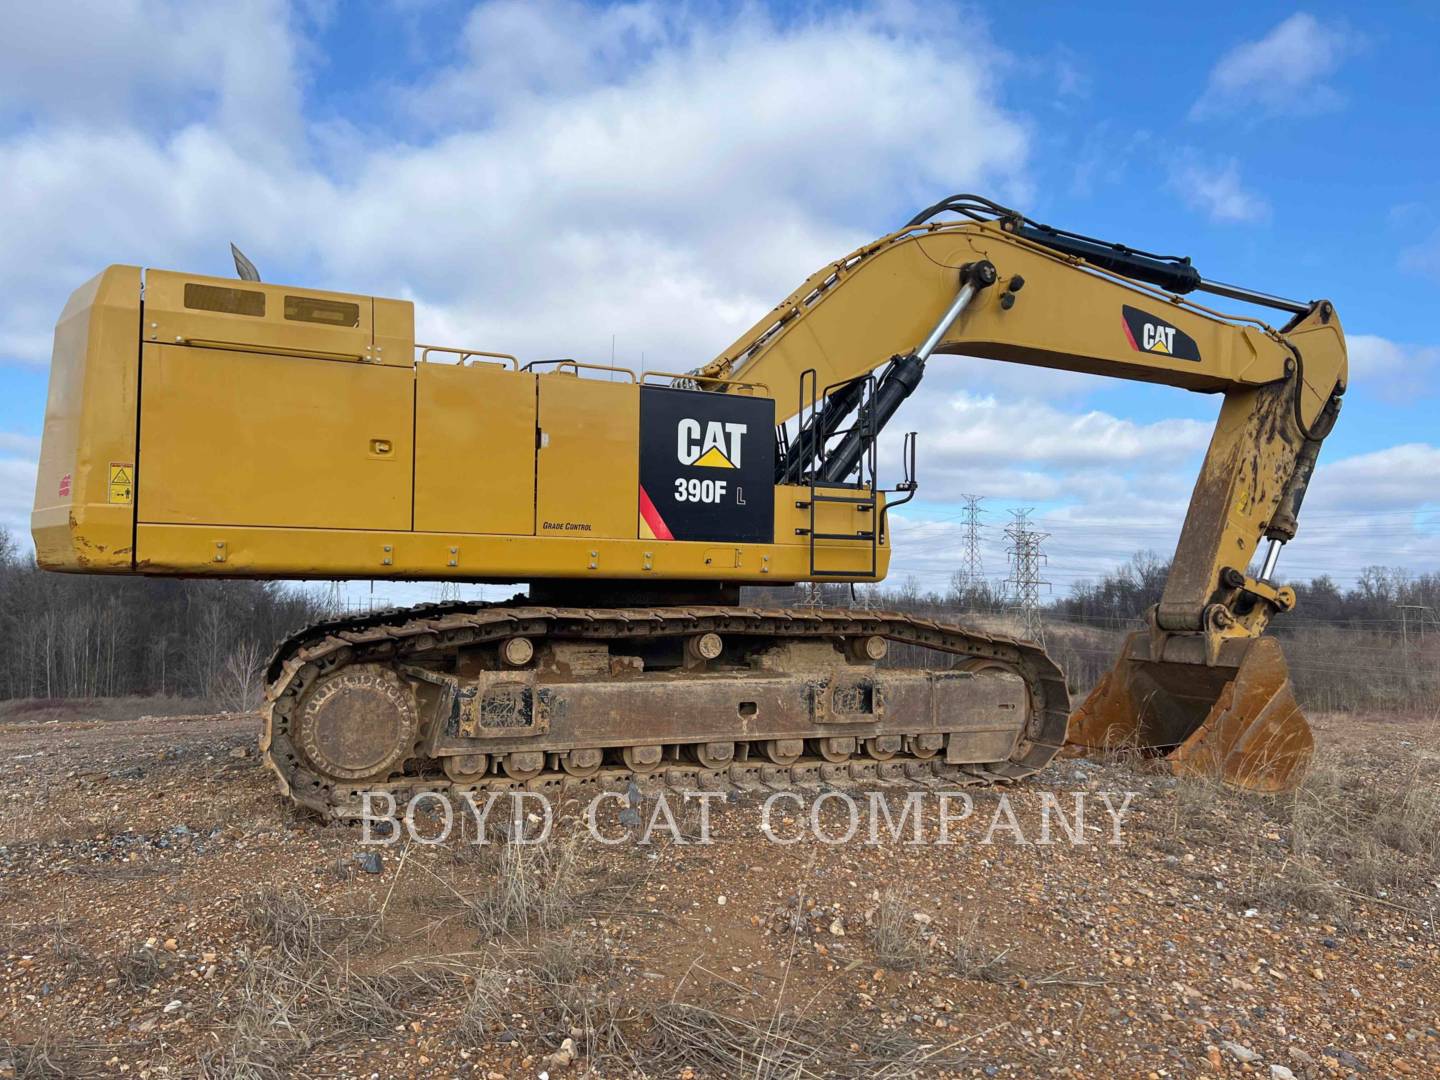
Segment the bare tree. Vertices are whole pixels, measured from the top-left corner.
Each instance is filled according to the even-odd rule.
[[[218,682],[215,696],[219,703],[234,711],[249,712],[258,708],[263,693],[260,676],[263,658],[260,644],[253,640],[240,640],[225,658],[217,678]]]

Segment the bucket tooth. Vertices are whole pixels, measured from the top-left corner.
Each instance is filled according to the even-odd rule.
[[[1149,755],[1166,757],[1176,775],[1209,775],[1250,791],[1277,792],[1293,789],[1303,775],[1313,751],[1313,736],[1297,703],[1280,646],[1273,637],[1227,643],[1227,663],[1214,665],[1151,659],[1151,636],[1143,631],[1130,637],[1115,668],[1106,675],[1071,717],[1066,741],[1072,753],[1133,750]]]

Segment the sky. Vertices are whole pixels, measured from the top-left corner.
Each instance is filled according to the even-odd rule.
[[[1350,338],[1351,381],[1340,421],[1326,445],[1282,573],[1352,581],[1373,563],[1419,573],[1440,570],[1440,330],[1430,321],[1440,287],[1440,177],[1434,143],[1440,103],[1440,8],[1424,4],[1209,4],[1180,15],[1171,5],[1033,3],[1020,8],[938,3],[711,4],[389,0],[354,6],[319,0],[196,3],[112,0],[21,6],[7,15],[0,67],[0,526],[27,535],[54,323],[70,291],[111,262],[231,276],[228,243],[237,242],[270,280],[415,300],[418,338],[540,357],[579,356],[680,371],[712,358],[813,271],[952,192],[980,192],[1049,223],[1156,251],[1189,255],[1205,276],[1299,299],[1332,298]],[[1169,555],[1220,400],[1216,396],[942,356],[890,429],[919,431],[920,496],[896,516],[892,578],[943,590],[959,562],[961,493],[986,496],[985,572],[1006,576],[1003,529],[1012,508],[1033,507],[1055,596],[1148,548]]]

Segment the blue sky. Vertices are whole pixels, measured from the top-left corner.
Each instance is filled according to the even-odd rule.
[[[1154,4],[732,6],[562,3],[187,4],[36,5],[12,16],[0,56],[0,525],[25,531],[44,399],[50,330],[69,290],[110,261],[228,273],[227,242],[241,244],[269,278],[416,299],[422,336],[538,356],[598,354],[677,367],[707,360],[814,269],[953,191],[981,191],[1047,222],[1194,259],[1204,275],[1301,298],[1332,297],[1352,339],[1352,385],[1284,569],[1351,579],[1372,562],[1425,571],[1440,567],[1440,334],[1429,321],[1440,282],[1440,190],[1434,148],[1440,97],[1440,11],[1428,5],[1214,4],[1191,16]],[[983,492],[997,527],[1009,506],[1033,506],[1046,531],[1055,588],[1098,574],[1140,547],[1169,549],[1219,400],[1162,389],[957,360],[932,376],[896,427],[921,429],[921,497],[898,526],[896,572],[940,588],[955,564],[957,494]],[[1004,575],[998,526],[986,546],[986,570]]]

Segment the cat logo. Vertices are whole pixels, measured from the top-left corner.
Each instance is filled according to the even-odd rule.
[[[698,420],[686,418],[679,421],[677,427],[677,456],[682,465],[692,466],[737,469],[741,467],[743,437],[748,429],[746,424],[713,420],[703,424]]]
[[[1168,354],[1172,352],[1174,336],[1177,331],[1174,327],[1159,325],[1147,322],[1143,326],[1142,345],[1147,351],[1161,352]]]
[[[1127,305],[1122,308],[1124,329],[1130,345],[1134,350],[1190,361],[1200,361],[1200,356],[1197,344],[1194,339],[1163,319]]]

